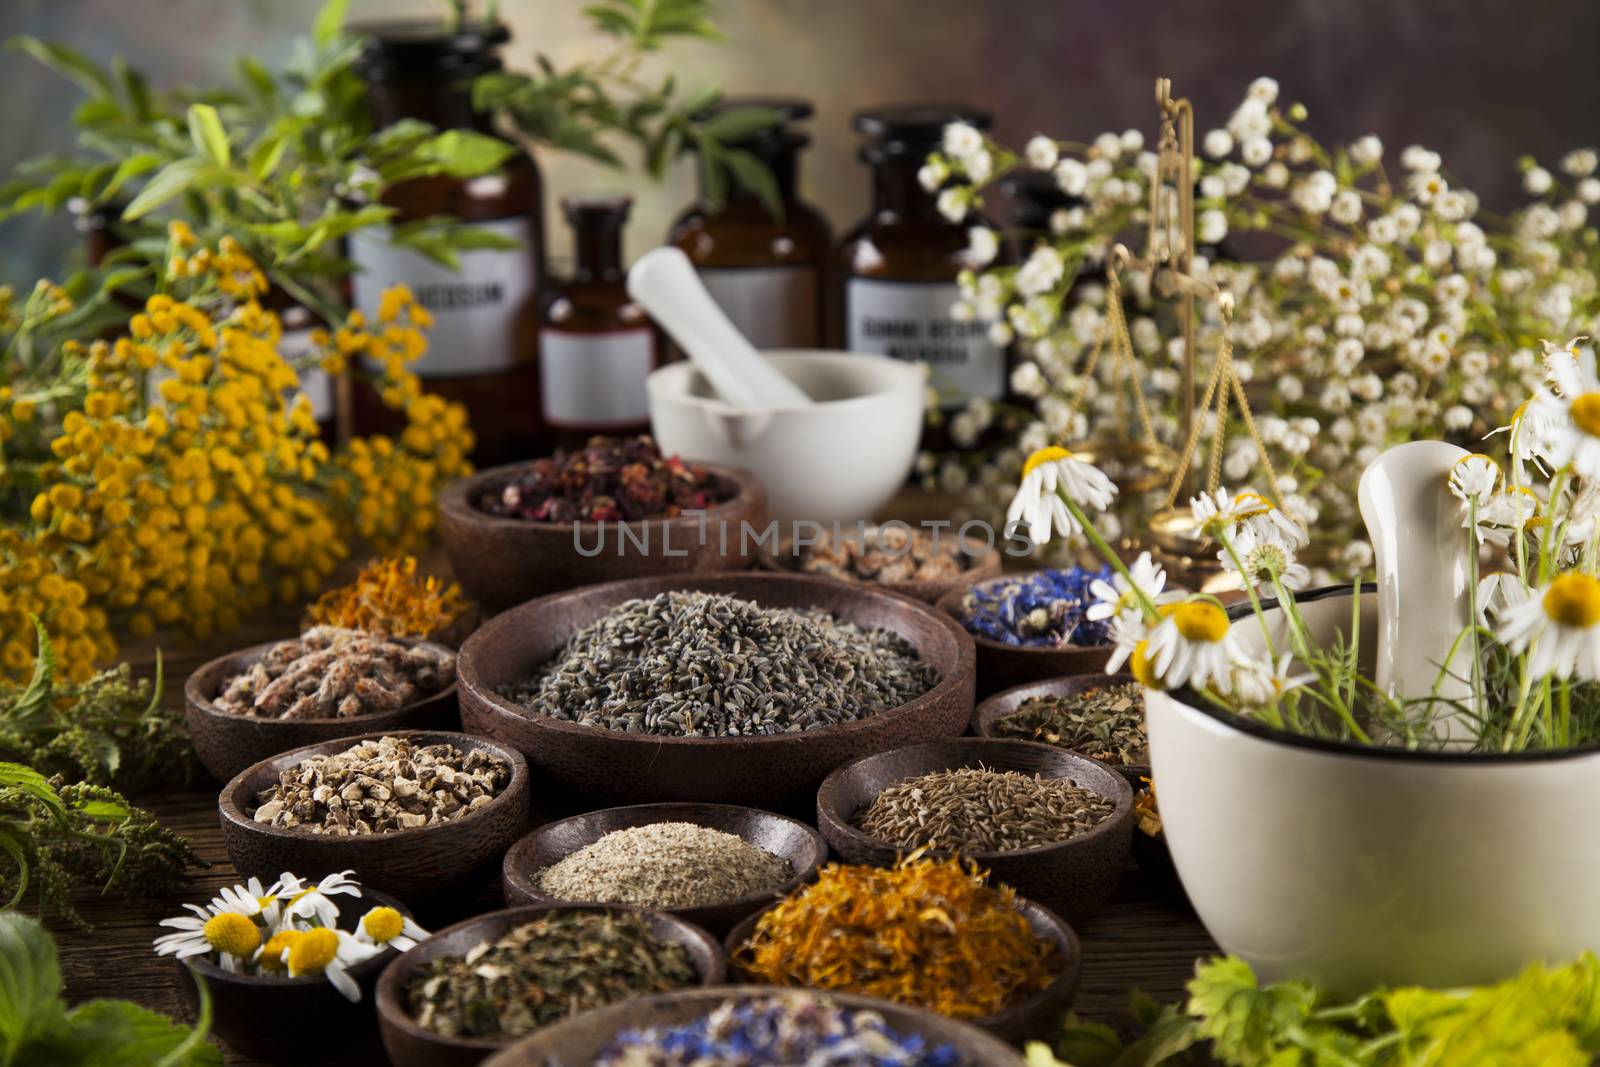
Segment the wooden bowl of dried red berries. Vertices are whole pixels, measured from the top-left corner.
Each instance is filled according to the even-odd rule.
[[[597,438],[581,450],[487,470],[445,486],[439,497],[440,533],[456,580],[491,613],[554,592],[612,580],[663,575],[692,575],[749,569],[759,552],[766,522],[766,490],[751,473],[734,468],[685,462],[674,456],[663,456],[649,436],[625,439]]]

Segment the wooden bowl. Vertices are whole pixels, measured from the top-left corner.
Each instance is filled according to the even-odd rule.
[[[1019,896],[1015,900],[1016,907],[1026,918],[1036,937],[1055,943],[1062,968],[1056,978],[1045,988],[995,1014],[971,1020],[971,1024],[1018,1046],[1029,1040],[1054,1040],[1059,1022],[1069,1010],[1076,991],[1082,965],[1082,951],[1077,935],[1064,920],[1046,907]],[[755,982],[761,988],[775,988],[761,983],[737,963],[737,952],[754,931],[760,919],[775,903],[748,917],[732,930],[724,942],[730,981],[737,983]]]
[[[611,902],[601,901],[563,901],[539,891],[534,875],[614,831],[663,822],[686,822],[731,833],[789,862],[794,876],[771,889],[713,905],[661,910],[722,936],[747,915],[813,878],[827,855],[827,843],[817,831],[797,820],[747,807],[692,803],[666,803],[613,808],[579,815],[546,824],[523,837],[507,852],[502,869],[502,885],[507,905]]]
[[[455,682],[440,692],[394,711],[345,718],[277,719],[235,714],[219,710],[213,702],[227,682],[253,665],[279,642],[267,642],[216,658],[196,669],[185,682],[185,718],[190,739],[203,765],[218,782],[225,782],[251,765],[279,753],[325,741],[371,733],[413,730],[448,730],[457,726],[457,686]],[[454,650],[439,644],[411,639],[397,639],[406,644],[454,654]]]
[[[401,731],[334,740],[289,751],[252,765],[225,784],[218,800],[224,841],[231,861],[242,876],[274,877],[286,870],[311,878],[349,869],[360,883],[399,897],[416,908],[418,901],[441,897],[492,871],[506,850],[524,830],[530,814],[530,778],[527,763],[514,748],[486,739],[453,732]],[[257,824],[248,813],[255,809],[257,793],[278,781],[279,772],[297,765],[308,757],[339,752],[360,741],[387,736],[402,736],[419,745],[449,743],[466,752],[485,749],[511,766],[511,782],[489,804],[452,822],[380,834],[342,837],[319,835]]]
[[[465,729],[501,740],[521,750],[542,776],[570,790],[620,803],[699,801],[775,808],[787,798],[813,790],[831,769],[857,756],[929,738],[959,736],[966,728],[972,710],[974,653],[971,639],[955,621],[922,603],[891,593],[810,577],[764,574],[669,576],[610,583],[534,600],[489,620],[463,647],[458,664]],[[562,721],[532,713],[498,694],[501,687],[520,680],[558,653],[572,635],[620,603],[672,590],[695,590],[747,598],[769,607],[816,607],[863,627],[883,627],[904,637],[941,678],[930,691],[904,705],[856,721],[794,733],[730,738],[693,738],[632,734]]]
[[[994,731],[999,721],[1017,710],[1027,701],[1036,697],[1068,696],[1097,689],[1134,683],[1134,679],[1127,673],[1108,675],[1102,673],[1075,675],[1012,687],[983,700],[977,707],[972,724],[973,733],[980,737],[991,738],[1002,737]],[[1152,776],[1149,763],[1118,764],[1107,761],[1097,761],[1123,775],[1137,794],[1142,785],[1141,780]],[[1090,759],[1085,753],[1073,752]]]
[[[381,971],[399,954],[390,950],[350,967],[348,973],[362,989],[363,999],[352,1003],[322,975],[297,978],[255,976],[229,972],[199,956],[176,963],[206,982],[213,1006],[211,1033],[220,1038],[235,1052],[248,1058],[278,1062],[368,1062],[378,1043],[371,1001]],[[353,931],[361,915],[374,906],[386,905],[410,916],[403,902],[364,887],[360,899],[338,894],[328,898],[341,909],[341,928]],[[180,985],[192,1010],[199,1010],[195,982],[185,976]]]
[[[597,1061],[617,1034],[632,1029],[681,1026],[710,1013],[727,1000],[742,997],[802,996],[800,992],[765,986],[742,985],[662,994],[588,1012],[543,1030],[496,1054],[484,1067],[584,1067]],[[830,993],[823,996],[847,1008],[880,1014],[891,1029],[903,1036],[922,1036],[931,1048],[949,1043],[960,1053],[961,1063],[989,1067],[1024,1067],[1024,1057],[1001,1040],[966,1023],[888,1001],[851,994]]]
[[[595,906],[539,905],[512,908],[480,915],[444,929],[397,958],[392,959],[379,977],[376,1000],[382,1042],[394,1067],[471,1067],[514,1043],[477,1038],[446,1037],[418,1025],[410,1015],[405,1002],[405,988],[411,977],[436,957],[463,955],[481,942],[497,940],[512,929],[552,911],[634,911],[638,909]],[[726,962],[721,945],[705,931],[678,918],[647,910],[644,914],[656,935],[666,941],[681,944],[688,950],[703,986],[715,986],[724,982]],[[584,1012],[577,1017],[588,1018],[593,1012]]]
[[[1112,644],[1097,646],[1024,647],[1007,645],[968,631],[974,642],[977,656],[977,693],[982,698],[1017,685],[1055,677],[1103,672],[1114,648]],[[963,601],[972,584],[949,591],[938,599],[937,606],[954,619],[966,631]]]
[[[694,515],[624,524],[636,540],[623,539],[618,522],[548,523],[489,515],[474,504],[485,492],[508,482],[527,462],[493,468],[446,485],[439,495],[439,530],[453,572],[463,589],[492,613],[540,596],[595,583],[654,575],[687,575],[743,570],[752,565],[759,546],[754,538],[766,525],[766,491],[753,474],[734,468],[700,463],[731,496],[726,502]],[[744,537],[745,523],[754,533]]]
[[[1134,796],[1124,777],[1099,763],[1034,741],[968,738],[926,743],[862,758],[835,770],[822,785],[817,800],[818,825],[833,851],[847,862],[889,867],[908,850],[864,833],[852,824],[853,817],[883,790],[904,779],[942,770],[979,767],[1068,779],[1114,801],[1116,808],[1108,819],[1081,835],[1040,847],[999,852],[962,853],[990,871],[992,880],[1014,886],[1021,894],[1057,910],[1073,922],[1086,917],[1105,903],[1116,889],[1130,857]],[[951,856],[950,850],[929,850],[929,856]]]
[[[966,565],[960,574],[948,580],[913,580],[897,582],[879,582],[838,578],[821,575],[814,576],[900,593],[928,603],[935,603],[947,593],[1001,575],[1002,557],[997,548],[973,537],[962,538],[967,551],[962,557]],[[800,558],[795,549],[795,537],[783,537],[773,549],[762,549],[756,564],[764,570],[780,573],[808,574],[800,568]],[[859,531],[854,527],[845,527],[846,536],[871,536],[876,526]]]

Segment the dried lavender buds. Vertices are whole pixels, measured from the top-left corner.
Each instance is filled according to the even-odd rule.
[[[875,530],[838,534],[825,530],[815,543],[801,547],[792,563],[801,572],[845,580],[892,584],[916,581],[950,581],[959,577],[975,560],[964,552],[960,541],[954,537],[935,538],[924,531],[892,525]]]
[[[229,714],[280,719],[348,718],[394,711],[445,690],[455,679],[454,654],[355,630],[320,625],[291,640],[275,644],[253,666],[227,680],[213,705]]]
[[[1092,829],[1115,813],[1115,801],[1078,785],[1074,781],[978,767],[939,771],[903,780],[882,791],[852,821],[862,832],[907,849],[925,846],[962,852],[1002,852],[1039,847],[1071,839]]]
[[[535,874],[534,883],[542,893],[561,900],[626,904],[643,907],[676,909],[716,905],[775,888],[794,876],[789,862],[733,834],[685,822],[663,822],[614,831]]]
[[[511,781],[511,768],[506,761],[480,748],[466,752],[448,743],[415,746],[408,738],[386,737],[361,742],[334,754],[313,756],[279,773],[279,782],[257,794],[258,805],[251,816],[256,823],[318,835],[355,836],[388,833],[451,822],[490,803]]]
[[[627,439],[594,437],[580,450],[537,460],[518,472],[513,479],[483,494],[473,504],[490,515],[551,523],[611,521],[637,521],[678,516],[685,511],[704,510],[729,500],[734,492],[701,466],[686,464],[676,456],[664,457],[652,438],[647,435]]]
[[[1132,683],[1095,688],[1072,694],[1039,696],[1026,699],[1016,710],[996,720],[992,730],[995,736],[1038,741],[1117,766],[1145,765],[1149,760],[1141,687]]]
[[[905,704],[933,687],[938,676],[903,638],[886,630],[864,630],[821,611],[764,607],[751,601],[703,592],[670,592],[622,603],[572,637],[563,651],[524,682],[505,687],[501,694],[537,714],[611,730],[669,736],[724,737],[794,732],[856,720]]]

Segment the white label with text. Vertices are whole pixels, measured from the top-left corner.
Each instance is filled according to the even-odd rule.
[[[817,277],[814,270],[806,265],[740,268],[701,268],[701,278],[715,301],[757,349],[814,348],[820,345]]]
[[[1006,384],[1005,351],[989,341],[986,323],[956,320],[950,312],[960,295],[958,285],[951,283],[909,283],[856,278],[849,281],[847,289],[846,347],[851,351],[881,354],[909,362],[924,362],[930,366],[930,380],[946,408],[960,408],[970,397],[1001,398]]]
[[[564,428],[599,428],[630,425],[646,421],[649,415],[645,381],[654,366],[653,334],[647,329],[619,331],[601,334],[582,334],[546,329],[541,332],[539,358],[542,414],[547,424]]]

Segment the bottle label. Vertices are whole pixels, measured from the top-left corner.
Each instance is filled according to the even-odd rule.
[[[989,340],[987,325],[977,321],[957,321],[950,311],[961,295],[955,282],[904,282],[854,278],[847,283],[846,347],[851,351],[881,354],[909,362],[924,362],[930,366],[930,384],[938,391],[943,408],[961,408],[969,398],[980,397],[996,400],[1003,396],[1006,383],[1005,352]]]
[[[527,217],[470,222],[475,227],[517,241],[520,247],[507,250],[480,249],[458,252],[460,271],[452,270],[411,249],[390,245],[384,226],[356,232],[350,240],[350,256],[358,269],[352,278],[354,306],[372,320],[384,290],[400,283],[408,286],[419,303],[431,313],[435,324],[427,331],[428,351],[411,367],[422,378],[461,377],[507,371],[518,363],[517,326],[519,317],[530,313],[536,299],[537,281],[532,223]]]
[[[654,365],[654,339],[650,329],[637,329],[594,334],[581,334],[547,328],[541,331],[539,358],[542,414],[546,422],[558,428],[593,428],[622,427],[647,421],[649,415],[645,381]]]
[[[757,349],[815,348],[820,346],[817,272],[813,267],[787,265],[768,267],[732,268],[700,268],[701,278],[714,300]]]
[[[324,422],[334,417],[335,409],[333,380],[319,365],[298,367],[300,389],[310,400],[312,412],[317,421]],[[312,328],[308,327],[303,329],[281,330],[278,351],[281,357],[292,365],[313,351]],[[152,407],[162,403],[159,389],[162,382],[174,377],[174,373],[164,365],[159,364],[146,372],[145,383],[146,406]],[[285,405],[293,404],[296,392],[290,392],[285,397]]]

